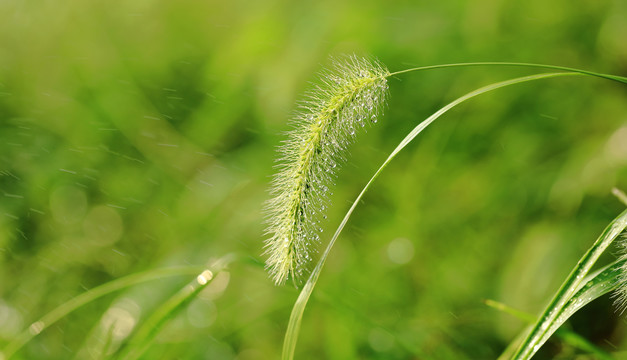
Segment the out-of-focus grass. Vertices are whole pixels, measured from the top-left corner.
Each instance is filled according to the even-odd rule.
[[[453,1],[428,4],[349,1],[290,2],[268,1],[179,1],[91,2],[7,1],[0,3],[0,266],[0,348],[25,327],[61,303],[106,281],[144,270],[173,265],[203,264],[234,251],[253,261],[231,265],[230,273],[216,278],[191,306],[165,328],[145,357],[243,359],[277,358],[296,289],[274,287],[259,264],[263,237],[262,208],[277,146],[298,98],[329,54],[357,52],[375,55],[393,71],[416,65],[483,60],[525,61],[557,64],[626,75],[627,51],[622,38],[627,10],[621,2],[584,1],[573,7],[569,1]],[[506,90],[475,100],[447,115],[387,168],[357,211],[329,259],[305,315],[296,357],[301,359],[394,358],[494,358],[523,325],[484,306],[480,300],[490,297],[525,311],[538,312],[592,240],[623,207],[608,194],[612,186],[627,188],[627,137],[625,89],[611,82],[589,79],[560,79]],[[528,73],[520,69],[444,69],[391,80],[391,100],[385,117],[353,147],[351,159],[340,173],[325,233],[336,227],[350,201],[401,138],[421,120],[452,99],[484,84]],[[36,337],[16,358],[59,359],[100,349],[108,334],[117,342],[190,279],[179,279],[143,286],[91,303]],[[573,329],[605,349],[625,349],[624,326],[605,298],[573,318]],[[556,345],[538,356],[550,356]]]

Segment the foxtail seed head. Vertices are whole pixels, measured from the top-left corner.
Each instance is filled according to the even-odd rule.
[[[342,162],[347,148],[354,140],[356,132],[369,123],[376,123],[386,101],[388,87],[386,79],[390,72],[379,63],[354,56],[350,56],[334,62],[333,68],[320,74],[322,85],[318,85],[308,95],[306,100],[300,104],[300,110],[293,120],[293,129],[288,134],[288,139],[279,147],[278,172],[274,178],[270,192],[272,197],[267,204],[267,232],[270,236],[265,245],[266,267],[277,285],[285,283],[288,277],[297,279],[307,271],[312,259],[312,249],[319,241],[319,218],[324,212],[328,198],[328,187],[335,177],[338,164]]]

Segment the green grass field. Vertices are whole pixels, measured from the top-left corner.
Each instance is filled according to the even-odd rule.
[[[65,1],[0,1],[0,354],[25,331],[35,336],[9,358],[14,359],[120,359],[140,329],[207,266],[234,253],[234,260],[190,300],[156,326],[145,326],[156,331],[141,359],[279,359],[288,320],[299,291],[293,284],[276,287],[264,269],[264,205],[275,166],[276,150],[300,101],[330,57],[356,53],[377,58],[393,72],[417,66],[476,61],[517,61],[559,65],[627,76],[627,3],[620,1],[442,1],[438,2],[332,1]],[[496,359],[525,326],[520,320],[483,304],[487,298],[538,315],[575,264],[603,230],[626,207],[610,193],[613,186],[627,191],[627,88],[622,84],[589,77],[558,77],[509,87],[473,99],[452,110],[418,137],[381,174],[354,213],[328,259],[305,312],[295,359]],[[397,144],[421,121],[452,100],[484,85],[543,71],[525,68],[487,66],[431,70],[389,78],[390,97],[384,116],[351,146],[349,159],[338,172],[318,247],[321,252],[360,190]],[[627,324],[607,294],[581,310],[564,326],[617,358],[627,358]],[[86,303],[41,331],[39,320],[53,309],[100,285],[132,274],[174,267],[184,270],[127,286]],[[533,359],[592,359],[555,336]],[[604,265],[614,260],[616,248],[600,259]]]

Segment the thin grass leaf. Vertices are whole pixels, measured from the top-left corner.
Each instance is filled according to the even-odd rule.
[[[101,297],[122,289],[142,283],[174,276],[194,275],[202,271],[205,267],[193,266],[183,266],[181,267],[174,267],[151,270],[117,279],[89,290],[73,298],[54,309],[33,323],[26,329],[22,332],[0,352],[0,358],[8,360],[27,343],[43,331],[59,320],[80,307]]]
[[[529,63],[509,62],[470,62],[466,63],[444,64],[412,68],[399,71],[390,74],[390,76],[411,72],[418,71],[436,69],[456,67],[490,66],[510,66],[521,67],[538,68],[558,70],[562,70],[568,72],[574,72],[579,74],[592,76],[619,82],[622,83],[627,83],[627,78],[625,77],[615,75],[599,73],[586,70],[554,65]]]
[[[627,194],[626,194],[621,190],[617,188],[612,188],[612,194],[620,201],[625,205],[627,206]]]
[[[570,302],[573,297],[585,284],[586,276],[601,255],[616,238],[627,226],[627,210],[625,210],[615,219],[609,224],[593,245],[588,251],[580,260],[558,291],[555,296],[538,320],[534,327],[523,342],[513,358],[517,360],[530,359],[539,349],[542,343],[546,341],[548,333]]]
[[[158,308],[145,320],[140,328],[131,336],[126,345],[121,350],[116,358],[124,360],[135,360],[142,356],[148,349],[165,324],[196,297],[196,295],[208,285],[218,273],[228,266],[235,258],[233,255],[227,255],[214,263],[211,267],[212,270],[206,269],[201,272],[198,276],[166,301]]]
[[[400,143],[392,152],[375,173],[362,190],[353,203],[340,224],[315,267],[312,271],[308,280],[305,284],[292,310],[285,337],[282,358],[285,360],[289,360],[293,359],[296,344],[304,310],[313,290],[332,247],[339,236],[362,197],[382,171],[400,151],[404,148],[419,134],[430,124],[452,108],[466,101],[484,93],[501,88],[520,83],[562,76],[566,76],[579,75],[575,73],[549,73],[545,74],[538,74],[509,80],[488,85],[471,92],[455,100],[442,108],[414,128]]]
[[[122,352],[117,358],[127,360],[138,359],[150,346],[156,336],[167,322],[171,319],[193,299],[213,279],[214,275],[210,270],[204,270],[198,277],[189,283],[155,310],[129,341]]]
[[[523,332],[519,333],[514,340],[509,343],[501,355],[496,360],[510,360],[517,350],[522,343],[525,338],[525,335],[532,329],[531,325],[525,327]]]
[[[566,305],[541,339],[539,343],[540,346],[546,342],[554,332],[558,331],[559,327],[575,313],[584,306],[596,299],[617,289],[621,281],[622,268],[627,262],[627,260],[618,260],[589,276],[584,280],[584,284],[574,296],[572,296]]]
[[[604,352],[596,351],[598,348],[589,343],[578,335],[573,333],[573,336],[559,328],[564,321],[582,307],[591,301],[616,289],[620,279],[617,271],[624,263],[624,261],[616,261],[586,278],[585,284],[569,303],[560,316],[564,320],[558,325],[554,325],[551,329],[551,333],[556,332],[562,336],[562,339],[572,345],[595,354],[600,359],[605,359],[610,360],[614,358]],[[528,326],[515,340],[510,343],[498,360],[506,360],[511,358],[514,354],[514,352],[522,342],[525,336],[532,328]],[[542,340],[542,344],[547,341],[550,335],[547,338]],[[580,304],[577,300],[581,300]],[[533,321],[536,321],[534,317]]]
[[[511,307],[503,303],[490,299],[483,300],[484,304],[492,308],[508,314],[525,322],[533,323],[537,320],[534,315]]]
[[[600,360],[613,360],[612,356],[600,348],[596,346],[580,335],[568,329],[557,329],[555,333],[563,342],[571,346],[595,355]],[[525,322],[532,324],[536,322],[537,318],[532,314],[515,309],[505,304],[490,299],[483,301],[486,305],[503,312],[511,315]],[[512,356],[517,347],[513,347],[507,349],[499,359],[506,359]],[[523,332],[519,338],[521,342],[526,332]],[[509,351],[509,355],[504,354]]]

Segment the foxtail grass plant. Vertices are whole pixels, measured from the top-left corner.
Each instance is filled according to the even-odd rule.
[[[274,179],[267,207],[268,238],[265,246],[266,266],[273,281],[278,285],[290,278],[297,284],[311,266],[316,245],[320,238],[319,218],[325,218],[324,212],[328,204],[327,194],[336,173],[338,164],[344,160],[348,145],[354,141],[356,130],[379,118],[385,103],[388,90],[387,80],[391,77],[418,71],[456,67],[485,66],[512,66],[558,70],[559,72],[541,73],[490,84],[463,95],[437,111],[415,127],[390,154],[366,184],[352,204],[311,271],[292,310],[283,346],[283,359],[293,359],[302,318],[306,305],[331,250],[356,207],[373,182],[394,157],[432,123],[454,107],[477,96],[512,85],[567,76],[591,76],[627,84],[627,78],[566,67],[542,64],[490,62],[448,64],[413,68],[390,73],[380,62],[351,56],[334,61],[332,69],[321,73],[321,82],[301,105],[301,111],[293,120],[293,130],[288,133],[288,138],[279,149],[279,170]],[[529,359],[558,327],[582,306],[607,292],[627,288],[627,275],[622,277],[616,274],[627,274],[625,255],[614,263],[590,276],[589,272],[600,256],[627,226],[627,210],[611,223],[587,253],[583,256],[533,327],[510,346],[501,358]],[[618,299],[627,299],[627,290],[623,290]]]
[[[267,267],[276,284],[283,284],[289,276],[295,281],[302,276],[312,259],[311,249],[319,242],[319,222],[327,206],[328,188],[335,175],[337,167],[344,159],[344,154],[349,144],[353,142],[357,132],[370,123],[376,123],[382,111],[387,94],[387,79],[389,72],[377,62],[352,56],[335,62],[332,70],[321,74],[322,85],[316,87],[300,105],[301,110],[293,121],[293,128],[284,144],[279,149],[279,171],[274,178],[271,193],[273,197],[267,204],[268,233],[270,237],[266,243]]]

